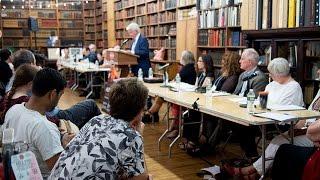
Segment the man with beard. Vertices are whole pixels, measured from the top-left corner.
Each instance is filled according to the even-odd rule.
[[[29,150],[33,152],[35,155],[43,177],[46,178],[49,174],[56,161],[66,145],[74,136],[74,134],[66,134],[62,135],[62,140],[57,126],[46,118],[45,113],[52,110],[58,103],[60,98],[64,92],[66,82],[60,74],[55,70],[46,68],[39,71],[34,78],[32,88],[32,95],[28,102],[15,105],[9,109],[5,117],[5,121],[1,129],[8,128],[14,128],[14,139],[15,143],[20,141],[25,142],[29,145]]]

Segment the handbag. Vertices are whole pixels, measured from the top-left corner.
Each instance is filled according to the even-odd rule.
[[[304,168],[302,179],[305,180],[319,180],[320,178],[320,148],[318,148],[311,156],[307,162]]]

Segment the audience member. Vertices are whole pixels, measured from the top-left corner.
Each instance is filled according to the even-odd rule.
[[[60,72],[63,68],[62,63],[64,62],[68,62],[72,59],[71,58],[69,55],[69,50],[68,48],[64,48],[63,50],[62,48],[61,56],[57,61],[56,63],[57,67],[57,68]]]
[[[270,74],[273,81],[266,86],[265,91],[268,92],[268,106],[277,105],[291,105],[304,106],[302,90],[298,82],[297,82],[291,77],[289,64],[287,60],[283,58],[275,58],[270,62],[268,66],[268,70]],[[289,143],[288,139],[289,137],[287,132],[285,135],[280,135],[274,138],[270,143],[266,149],[265,154],[266,158],[271,159],[271,160],[266,161],[266,170],[270,169],[272,165],[274,157],[278,149],[281,144]],[[262,175],[262,158],[260,157],[253,165],[243,168],[237,168],[233,167],[231,168],[226,166],[226,168],[230,174],[237,176],[241,175],[248,176],[255,176]],[[303,146],[312,146],[312,143],[303,136],[297,136],[294,140],[295,144]]]
[[[12,53],[9,49],[5,48],[6,49],[1,49],[0,52],[0,60],[3,61],[7,62],[11,70],[14,71],[14,68],[12,62]]]
[[[5,94],[6,92],[6,86],[7,86],[9,82],[11,77],[13,76],[13,72],[10,66],[7,62],[7,57],[4,57],[5,55],[4,51],[2,49],[0,52],[0,84],[0,101]]]
[[[146,171],[146,167],[144,157],[144,153],[143,142],[141,134],[143,129],[141,118],[148,94],[147,88],[139,81],[135,78],[121,80],[113,85],[110,92],[110,115],[104,115],[98,116],[92,119],[81,129],[79,134],[70,142],[65,150],[61,155],[52,172],[49,179],[71,179],[75,178],[80,179],[86,179],[94,177],[100,177],[103,179],[126,179],[130,178],[137,179],[148,179],[149,176]]]
[[[98,60],[96,49],[96,45],[92,44],[90,44],[89,47],[89,54],[86,56],[89,60],[89,62],[93,63],[97,62],[95,61]]]
[[[36,73],[32,86],[32,94],[28,102],[15,105],[9,109],[5,117],[5,122],[1,128],[2,132],[4,128],[14,128],[14,140],[17,142],[21,141],[29,144],[29,148],[35,155],[43,177],[45,178],[49,175],[50,171],[56,162],[60,154],[63,150],[63,148],[74,136],[74,134],[67,134],[63,135],[62,144],[60,141],[60,133],[56,125],[46,119],[45,113],[53,109],[57,105],[60,98],[64,91],[66,82],[58,72],[52,69],[45,68]]]

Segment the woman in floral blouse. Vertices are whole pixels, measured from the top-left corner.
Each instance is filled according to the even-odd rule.
[[[143,147],[143,142],[141,134],[141,120],[143,109],[145,105],[148,94],[147,88],[134,77],[129,79],[121,80],[112,86],[110,92],[110,116],[104,115],[97,116],[92,119],[82,128],[77,136],[72,140],[61,154],[58,161],[52,171],[49,179],[88,179],[98,177],[101,179],[125,179],[129,178],[140,179],[148,179],[149,177],[146,171],[145,167]]]

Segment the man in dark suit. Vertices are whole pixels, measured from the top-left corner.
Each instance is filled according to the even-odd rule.
[[[138,75],[138,71],[140,67],[141,68],[143,72],[144,77],[147,77],[149,68],[151,67],[149,57],[149,46],[147,38],[140,34],[140,28],[138,24],[133,22],[126,27],[126,29],[130,37],[132,38],[131,53],[139,56],[138,60],[137,58],[138,64],[139,65],[133,66],[132,67],[132,71],[136,77]]]
[[[239,76],[238,83],[234,92],[236,94],[242,96],[246,96],[249,90],[249,89],[253,89],[257,98],[259,92],[264,90],[268,83],[268,79],[264,73],[257,67],[259,59],[259,55],[254,49],[250,48],[244,50],[241,56],[240,63],[240,68],[245,71]],[[236,125],[233,129],[238,134],[240,141],[240,147],[244,150],[247,157],[254,157],[258,156],[257,147],[255,141],[255,137],[258,132],[258,130],[256,126],[250,127],[240,125]]]

